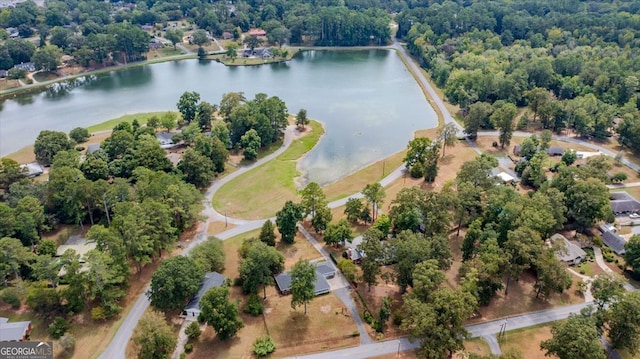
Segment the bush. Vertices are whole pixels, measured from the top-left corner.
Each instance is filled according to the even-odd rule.
[[[4,302],[10,305],[14,309],[16,309],[20,307],[21,303],[20,297],[17,290],[13,288],[8,288],[4,290],[3,289],[1,297]]]
[[[374,319],[370,312],[367,310],[366,309],[363,313],[363,318],[366,323],[370,325],[373,325],[374,321]]]
[[[272,339],[268,336],[264,336],[257,339],[253,346],[253,350],[254,354],[258,357],[263,357],[267,356],[273,352],[274,352],[276,348],[275,344]]]
[[[97,306],[91,309],[91,316],[92,320],[96,321],[100,321],[108,319],[104,310],[101,306]]]
[[[186,352],[185,354],[184,352],[180,354],[180,359],[186,359]]]
[[[244,313],[250,314],[254,316],[258,316],[262,314],[264,310],[264,307],[261,299],[257,294],[253,293],[251,294],[250,294],[246,303],[243,309]]]
[[[85,148],[86,147],[80,146],[76,146],[74,149],[79,152],[83,151]]]
[[[191,322],[187,327],[185,330],[185,333],[189,339],[190,340],[197,340],[201,334],[201,330],[199,324],[196,322]]]
[[[59,339],[58,343],[63,350],[64,353],[71,354],[74,352],[75,346],[75,338],[70,334],[68,333],[64,335]]]
[[[498,146],[498,142],[494,141],[492,143],[492,147],[497,148]]]
[[[89,132],[86,128],[78,127],[76,128],[75,128],[69,132],[69,137],[77,143],[81,143],[86,141],[90,136]]]
[[[55,339],[59,339],[60,338],[64,335],[67,330],[69,325],[65,319],[61,317],[56,317],[53,322],[49,325],[48,330],[49,335],[53,338]]]
[[[421,178],[424,174],[424,166],[420,162],[416,163],[410,168],[410,176],[413,178]]]
[[[8,72],[7,77],[10,79],[18,79],[26,77],[27,71],[22,69],[12,68],[13,69],[9,69]]]
[[[189,343],[188,343],[184,345],[184,349],[185,353],[191,353],[193,350],[193,344]]]
[[[360,335],[360,334],[359,330],[356,330],[352,332],[351,336],[354,337],[359,337]]]
[[[399,310],[395,310],[392,316],[393,323],[397,326],[400,326],[402,322],[403,318],[402,312]]]

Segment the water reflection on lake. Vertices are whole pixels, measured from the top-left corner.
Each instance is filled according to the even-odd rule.
[[[95,124],[129,113],[175,109],[178,98],[185,91],[198,91],[203,99],[218,104],[224,92],[243,91],[249,99],[260,92],[278,96],[287,103],[289,112],[295,113],[301,108],[307,109],[309,117],[323,121],[326,133],[317,146],[299,163],[299,168],[307,174],[308,179],[322,183],[330,182],[367,164],[403,149],[415,130],[435,126],[437,122],[435,113],[425,99],[419,87],[395,53],[383,50],[360,51],[305,51],[288,63],[246,67],[226,67],[215,62],[191,60],[156,64],[87,77],[52,85],[39,92],[19,95],[0,104],[0,155],[6,155],[33,142],[40,130],[48,129],[68,131],[75,127]]]

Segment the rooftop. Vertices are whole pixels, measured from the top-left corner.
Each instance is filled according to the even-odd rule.
[[[96,249],[96,243],[92,241],[90,242],[85,240],[85,243],[75,244],[68,244],[60,245],[57,250],[56,256],[62,256],[66,251],[70,249],[80,256],[80,262],[84,262],[84,258],[90,250]]]
[[[555,243],[560,243],[562,247],[556,251],[556,255],[561,261],[566,262],[573,262],[577,259],[581,259],[586,257],[586,252],[576,243],[567,239],[567,238],[560,234],[554,234],[550,239]]]
[[[291,289],[291,279],[290,272],[284,272],[286,273],[281,273],[274,276],[275,280],[280,292],[289,292]],[[330,292],[330,286],[324,275],[316,270],[315,293],[316,296]]]
[[[8,318],[1,317],[0,320],[0,341],[22,341],[28,333],[30,329],[31,321],[26,321],[9,323]]]
[[[616,253],[616,254],[621,255],[625,253],[624,244],[625,246],[626,242],[624,238],[610,231],[607,231],[602,234],[602,241]]]
[[[204,277],[200,288],[197,294],[190,300],[185,308],[186,310],[191,309],[195,309],[199,310],[200,306],[199,304],[200,300],[209,289],[216,287],[220,287],[224,282],[225,278],[222,274],[215,272],[208,272]]]

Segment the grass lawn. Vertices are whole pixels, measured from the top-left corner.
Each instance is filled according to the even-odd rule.
[[[296,168],[296,161],[312,148],[324,132],[320,123],[312,121],[311,125],[312,129],[305,136],[295,139],[286,151],[273,160],[249,171],[223,186],[215,195],[213,199],[213,206],[221,213],[225,213],[231,217],[255,219],[272,216],[280,209],[287,200],[298,200],[294,180],[299,174]]]
[[[185,52],[178,48],[174,49],[174,47],[170,45],[156,50],[152,50],[147,53],[147,59],[151,60],[152,59],[172,56],[181,55],[185,54]]]
[[[144,124],[153,116],[157,116],[159,117],[166,112],[164,111],[162,112],[155,112],[143,113],[129,114],[110,120],[104,122],[99,124],[88,127],[89,132],[96,132],[110,130],[118,124],[122,122],[127,122],[131,123],[136,118],[140,124],[140,125]]]
[[[543,325],[511,331],[507,331],[503,338],[498,339],[503,353],[511,351],[519,352],[524,355],[527,359],[542,359],[546,358],[543,351],[540,348],[540,343],[543,341],[551,338],[551,324]]]
[[[37,81],[40,82],[54,80],[60,77],[56,72],[38,72],[33,74],[33,78]]]
[[[15,88],[20,87],[20,84],[18,80],[8,79],[0,79],[0,91]]]

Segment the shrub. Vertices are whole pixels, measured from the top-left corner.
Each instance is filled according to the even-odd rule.
[[[184,349],[185,353],[191,353],[193,350],[193,344],[189,343],[188,343],[184,345]]]
[[[254,294],[249,295],[247,302],[244,307],[243,311],[248,314],[250,314],[254,316],[258,316],[262,314],[264,310],[264,307],[261,299],[257,294],[253,293]]]
[[[184,352],[180,354],[180,359],[186,359],[186,352],[185,354]]]
[[[264,336],[257,339],[253,346],[253,350],[254,354],[258,357],[264,357],[270,354],[275,351],[276,347],[274,341],[268,336]]]
[[[360,332],[357,330],[356,330],[352,332],[351,336],[354,337],[358,337],[360,336]]]
[[[366,309],[363,313],[363,317],[364,321],[368,324],[373,325],[374,321],[374,319],[370,312],[367,310]]]
[[[68,324],[66,320],[64,318],[60,317],[56,317],[53,322],[49,325],[48,330],[49,335],[53,338],[55,339],[59,339],[60,338],[64,335],[68,328]]]
[[[492,147],[497,148],[498,147],[498,143],[495,141],[492,142]]]
[[[64,353],[71,354],[74,352],[75,346],[75,338],[70,334],[68,333],[64,335],[59,339],[58,343],[63,350]]]
[[[96,321],[100,321],[108,319],[104,310],[101,306],[97,306],[91,309],[91,316],[92,320]]]
[[[400,326],[402,322],[403,318],[402,312],[399,310],[397,310],[393,312],[392,318],[393,322],[396,326]]]
[[[83,151],[85,148],[86,147],[80,146],[76,146],[74,149],[79,152]]]
[[[69,132],[69,137],[77,143],[81,143],[86,141],[90,136],[89,132],[86,128],[78,127],[76,128],[75,128]]]
[[[20,307],[21,303],[20,297],[16,289],[12,288],[8,288],[2,291],[2,296],[1,296],[3,301],[8,304],[14,309],[16,309]]]
[[[199,324],[196,322],[191,322],[187,327],[185,330],[185,333],[189,339],[190,340],[197,340],[201,334],[201,330]]]
[[[410,176],[413,178],[421,178],[424,174],[424,166],[420,162],[416,163],[410,168]]]

